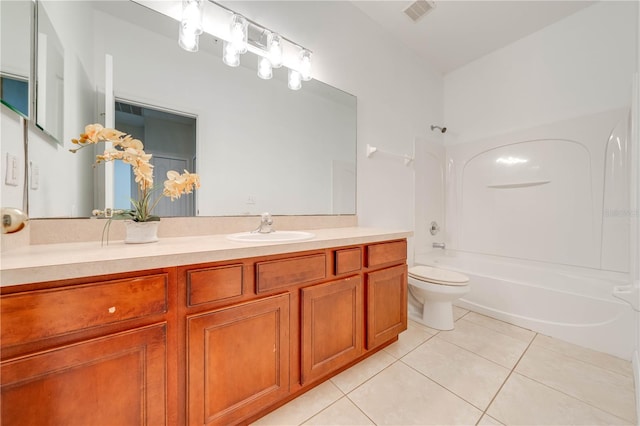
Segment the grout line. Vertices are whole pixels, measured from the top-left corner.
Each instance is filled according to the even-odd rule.
[[[341,391],[343,394],[342,396],[319,411],[302,421],[299,425],[300,426],[304,425],[307,422],[318,415],[322,413],[328,409],[347,396]]]
[[[580,402],[591,407],[595,409],[606,413],[612,416],[620,419],[625,422],[631,421],[622,417],[618,414],[612,412],[607,409],[593,405],[593,404],[578,397],[574,395],[568,393],[560,389],[554,387],[537,379],[531,377],[523,373],[518,372],[520,375],[547,388],[564,395],[570,398]]]
[[[409,368],[440,387],[449,393],[460,399],[468,404],[482,412],[482,408],[479,407],[473,403],[469,401],[452,390],[446,387],[427,375],[418,370],[412,366],[401,360],[398,360],[405,366]]]
[[[474,351],[459,345],[459,344],[452,342],[444,338],[439,338],[443,341],[473,354],[477,356],[498,366],[508,370],[512,367],[508,367],[499,363],[494,360],[488,358]],[[525,347],[525,351],[527,350],[529,346],[528,345],[526,349]],[[517,361],[516,364],[517,366]]]
[[[604,367],[600,364],[585,359],[578,356],[567,353],[552,346],[548,346],[538,343],[538,347],[555,353],[590,365],[609,372],[613,373],[617,375],[622,376],[633,379],[633,370],[631,370],[629,374],[610,368]],[[600,354],[606,355],[625,362],[629,363],[630,366],[632,361],[627,361],[621,358],[615,357],[614,355],[608,354],[604,352],[598,351],[588,348],[580,347],[580,349],[584,349]],[[555,338],[547,335],[541,335],[549,338],[573,345],[572,343],[564,341]]]
[[[347,395],[344,396],[363,414],[366,418],[370,420],[373,425],[377,425],[374,420],[365,413],[360,406]]]
[[[538,333],[532,330],[512,324],[508,322],[494,318],[475,312],[475,314],[480,315],[495,321],[501,322],[508,325],[527,331],[534,333],[532,338],[528,341],[518,338],[512,336],[503,332],[471,320],[465,319],[465,321],[472,324],[485,329],[489,330],[493,332],[510,338],[516,340],[530,344],[534,340]],[[465,314],[461,319],[467,315]]]
[[[536,337],[538,333],[536,333],[529,343],[507,376],[483,412],[478,422],[485,416],[483,415],[488,415],[487,412],[493,403],[504,387],[506,383],[512,375],[520,362],[523,358],[531,346]],[[499,419],[495,419],[502,423],[504,423]]]

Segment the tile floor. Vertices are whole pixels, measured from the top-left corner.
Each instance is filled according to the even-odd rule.
[[[455,307],[456,325],[453,331],[438,331],[410,321],[408,330],[401,334],[397,342],[257,421],[255,425],[454,425],[578,425],[636,425],[634,387],[631,364],[623,360],[561,341],[472,312]]]

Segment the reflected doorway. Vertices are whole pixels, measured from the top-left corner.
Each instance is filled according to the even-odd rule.
[[[156,195],[160,196],[167,171],[174,170],[181,173],[185,170],[195,173],[196,153],[196,118],[192,116],[151,106],[135,104],[129,101],[115,100],[115,128],[120,130],[143,142],[145,152],[152,155],[151,163],[154,167],[154,184],[158,189]],[[138,188],[130,166],[121,162],[114,162],[114,185],[115,189],[114,204],[115,209],[131,209],[130,199],[137,197]],[[195,192],[172,201],[164,196],[152,212],[161,217],[190,216],[196,216]]]

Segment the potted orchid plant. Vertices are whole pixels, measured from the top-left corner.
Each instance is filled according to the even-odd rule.
[[[138,188],[138,197],[131,200],[132,209],[114,211],[113,219],[128,219],[127,233],[140,233],[141,224],[149,224],[157,230],[157,225],[160,217],[151,213],[163,196],[168,197],[173,201],[180,198],[182,194],[189,194],[200,187],[200,180],[198,175],[185,170],[182,174],[173,170],[169,171],[160,195],[153,196],[160,188],[154,187],[153,166],[150,162],[152,155],[145,153],[143,143],[130,135],[115,129],[105,128],[99,124],[89,124],[77,139],[72,139],[72,143],[79,147],[69,150],[74,153],[87,146],[103,142],[109,142],[113,145],[107,148],[102,154],[96,156],[96,163],[119,160],[131,166]],[[139,238],[128,235],[124,242],[148,242],[157,241],[157,233],[151,236]],[[105,231],[110,224],[110,220],[105,227]]]

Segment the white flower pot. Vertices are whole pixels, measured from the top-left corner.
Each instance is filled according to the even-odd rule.
[[[159,221],[142,222],[137,222],[126,219],[125,224],[126,236],[124,242],[130,244],[138,244],[156,242],[158,241],[157,231],[158,229]]]

